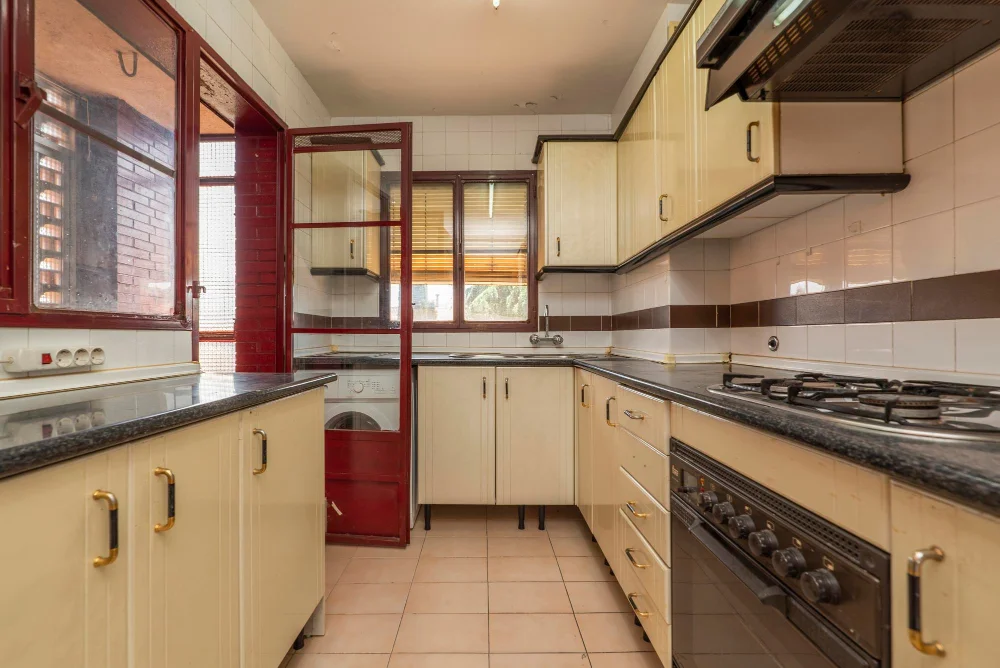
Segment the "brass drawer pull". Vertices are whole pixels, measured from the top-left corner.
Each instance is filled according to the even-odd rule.
[[[945,559],[945,553],[936,545],[925,549],[916,551],[909,557],[907,566],[908,622],[908,634],[911,643],[916,650],[924,654],[941,657],[945,656],[945,649],[941,643],[935,641],[925,642],[922,635],[921,604],[921,572],[923,563],[928,560],[941,562]]]
[[[153,472],[155,476],[165,476],[167,481],[167,523],[162,525],[158,523],[154,525],[154,531],[157,533],[165,532],[173,528],[175,521],[175,477],[173,473],[170,469],[161,467],[156,467]]]
[[[93,559],[93,567],[100,567],[109,565],[116,561],[119,552],[118,503],[116,496],[110,492],[102,490],[96,490],[91,497],[96,501],[106,501],[108,506],[109,514],[109,552],[107,557],[100,556]]]
[[[624,551],[628,559],[634,567],[640,569],[644,569],[649,568],[649,564],[641,564],[636,561],[632,555],[632,552],[635,551],[634,548],[626,548]]]
[[[353,260],[355,259],[355,242],[352,238],[352,240],[350,240],[349,247],[350,259]]]
[[[669,215],[665,216],[664,207],[664,201],[670,196],[664,194],[659,197],[658,205],[659,211],[659,217],[660,221],[665,222],[669,222]]]
[[[589,388],[589,384],[582,384],[580,387],[580,401],[581,407],[587,408],[591,407],[586,403],[585,396],[585,392],[586,388]]]
[[[755,163],[759,163],[761,159],[753,156],[752,137],[752,129],[755,127],[760,128],[760,121],[753,121],[747,125],[746,136],[746,156],[748,161]]]
[[[556,237],[557,255],[557,257],[561,256],[561,237]]]
[[[261,468],[253,468],[253,474],[258,475],[263,474],[267,469],[267,443],[268,439],[266,431],[255,427],[252,432],[255,435],[261,435]]]
[[[484,377],[482,377],[482,398],[485,399],[487,398],[487,379],[484,375]]]
[[[606,398],[606,422],[608,426],[617,428],[618,424],[611,421],[611,414],[610,405],[611,401],[616,400],[614,396]]]
[[[647,417],[642,413],[637,411],[633,411],[630,409],[626,409],[622,412],[629,418],[635,420],[643,420]]]
[[[648,618],[651,613],[642,611],[639,609],[634,599],[641,595],[635,592],[627,593],[627,599],[635,614],[641,618]]]
[[[626,507],[633,516],[640,519],[644,519],[649,517],[651,515],[648,513],[641,513],[636,510],[634,501],[626,501]]]

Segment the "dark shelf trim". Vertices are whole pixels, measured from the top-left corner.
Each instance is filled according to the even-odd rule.
[[[378,281],[380,277],[376,274],[365,268],[341,268],[331,267],[329,268],[310,268],[310,274],[314,276],[360,276],[374,281]]]
[[[618,137],[614,134],[573,134],[551,135],[543,135],[539,134],[532,158],[532,164],[538,164],[543,146],[544,142],[616,142]]]
[[[585,274],[616,273],[617,269],[617,265],[601,265],[579,266],[542,266],[536,273],[536,280],[542,280],[546,274]]]

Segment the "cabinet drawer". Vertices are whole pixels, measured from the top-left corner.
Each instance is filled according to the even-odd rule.
[[[653,548],[661,559],[670,566],[670,547],[669,538],[670,519],[669,512],[642,488],[629,473],[619,468],[616,480],[616,501],[623,514],[628,518],[643,537]]]
[[[620,447],[621,466],[645,489],[647,493],[664,506],[668,505],[669,491],[668,483],[669,479],[668,460],[666,456],[627,431],[619,430],[618,435]]]
[[[669,428],[668,415],[668,403],[664,400],[643,394],[624,386],[620,386],[617,395],[618,421],[621,426],[662,452],[666,453]]]
[[[625,570],[620,581],[622,587],[652,646],[661,662],[666,666],[672,665],[671,642],[671,630],[667,620],[651,603],[652,598],[633,572],[629,570]]]
[[[620,511],[622,515],[619,519],[623,524],[621,551],[618,561],[623,570],[631,571],[642,585],[652,606],[666,619],[670,619],[669,604],[670,573],[667,566],[655,553],[651,546],[643,539],[635,527],[627,518],[624,512]]]

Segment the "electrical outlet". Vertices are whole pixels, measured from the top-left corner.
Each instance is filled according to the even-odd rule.
[[[55,371],[66,372],[104,365],[107,355],[102,347],[78,347],[76,348],[26,349],[4,350],[0,359],[7,373],[23,373],[33,371]]]

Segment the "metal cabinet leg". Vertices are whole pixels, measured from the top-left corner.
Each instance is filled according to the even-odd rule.
[[[300,631],[295,640],[293,644],[293,649],[297,651],[302,650],[305,645],[305,638],[304,631]]]
[[[545,530],[545,506],[540,504],[539,509],[539,517],[538,528],[541,532]]]
[[[526,508],[524,505],[518,506],[518,530],[524,530],[525,526],[525,514]]]
[[[637,627],[641,627],[641,622],[638,616],[635,616],[634,619],[634,625]]]
[[[431,529],[431,504],[424,504],[424,528],[426,532]]]

